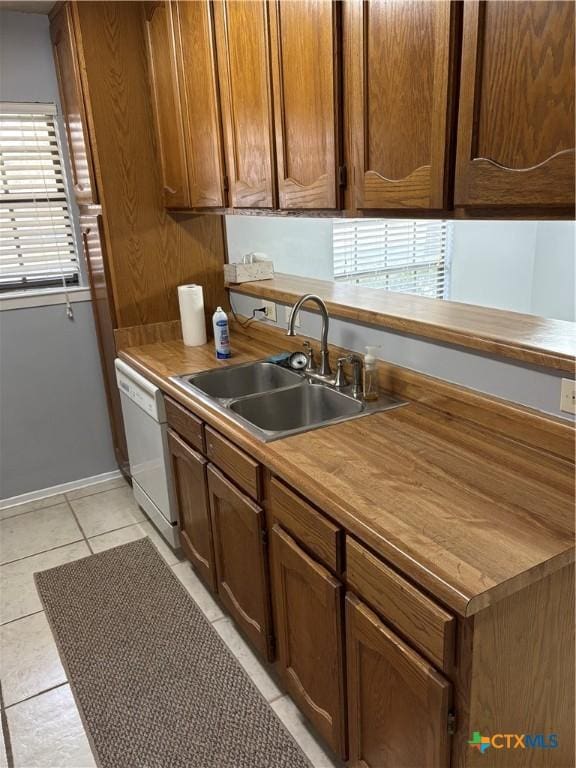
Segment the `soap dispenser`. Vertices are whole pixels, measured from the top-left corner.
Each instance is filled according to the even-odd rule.
[[[367,346],[364,357],[363,380],[363,397],[365,401],[373,401],[378,400],[379,395],[378,382],[377,359],[376,354],[378,347],[374,346]]]

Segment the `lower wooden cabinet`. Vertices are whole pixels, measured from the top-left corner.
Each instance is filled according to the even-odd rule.
[[[335,752],[345,759],[346,755],[344,675],[342,614],[343,610],[343,587],[327,570],[308,556],[283,529],[276,524],[271,531],[271,552],[277,643],[278,664],[287,689],[300,708]]]
[[[270,661],[273,657],[273,648],[271,632],[271,615],[268,578],[267,551],[265,540],[264,511],[213,466],[208,465],[208,482],[218,588],[220,599],[254,647]]]
[[[449,768],[449,717],[452,694],[451,684],[429,664],[395,635],[375,614],[353,595],[348,593],[346,598],[348,704],[350,766],[361,768]]]
[[[188,558],[193,564],[198,575],[213,592],[216,588],[216,577],[207,485],[207,460],[187,445],[180,437],[170,430],[168,434],[169,446],[172,459],[173,475],[179,510],[181,547]]]

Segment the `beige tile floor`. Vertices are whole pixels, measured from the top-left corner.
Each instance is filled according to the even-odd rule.
[[[130,487],[121,478],[0,511],[0,698],[2,726],[0,730],[0,768],[92,768],[95,764],[79,715],[33,580],[34,573],[146,536],[150,537],[166,561],[295,738],[316,768],[336,768],[334,763],[315,738],[290,698],[283,693],[186,562],[168,546],[134,501]]]

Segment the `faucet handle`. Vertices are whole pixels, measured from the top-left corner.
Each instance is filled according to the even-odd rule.
[[[314,352],[310,342],[304,340],[303,345],[307,359],[307,363],[305,371],[310,372],[315,372],[317,368],[314,357]]]
[[[334,381],[334,387],[337,389],[342,389],[347,386],[348,382],[344,370],[344,366],[347,361],[348,363],[348,357],[342,357],[337,359],[337,370],[336,375]]]

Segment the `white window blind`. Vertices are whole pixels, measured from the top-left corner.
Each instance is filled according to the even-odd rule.
[[[60,147],[55,106],[48,104],[35,105],[1,104],[0,113],[0,291],[19,290],[27,288],[77,284],[79,280],[79,266]]]
[[[437,298],[446,298],[448,285],[447,277],[451,244],[452,226],[451,222],[439,220],[337,219],[333,221],[333,245],[334,277],[336,281],[354,283],[358,285]]]

